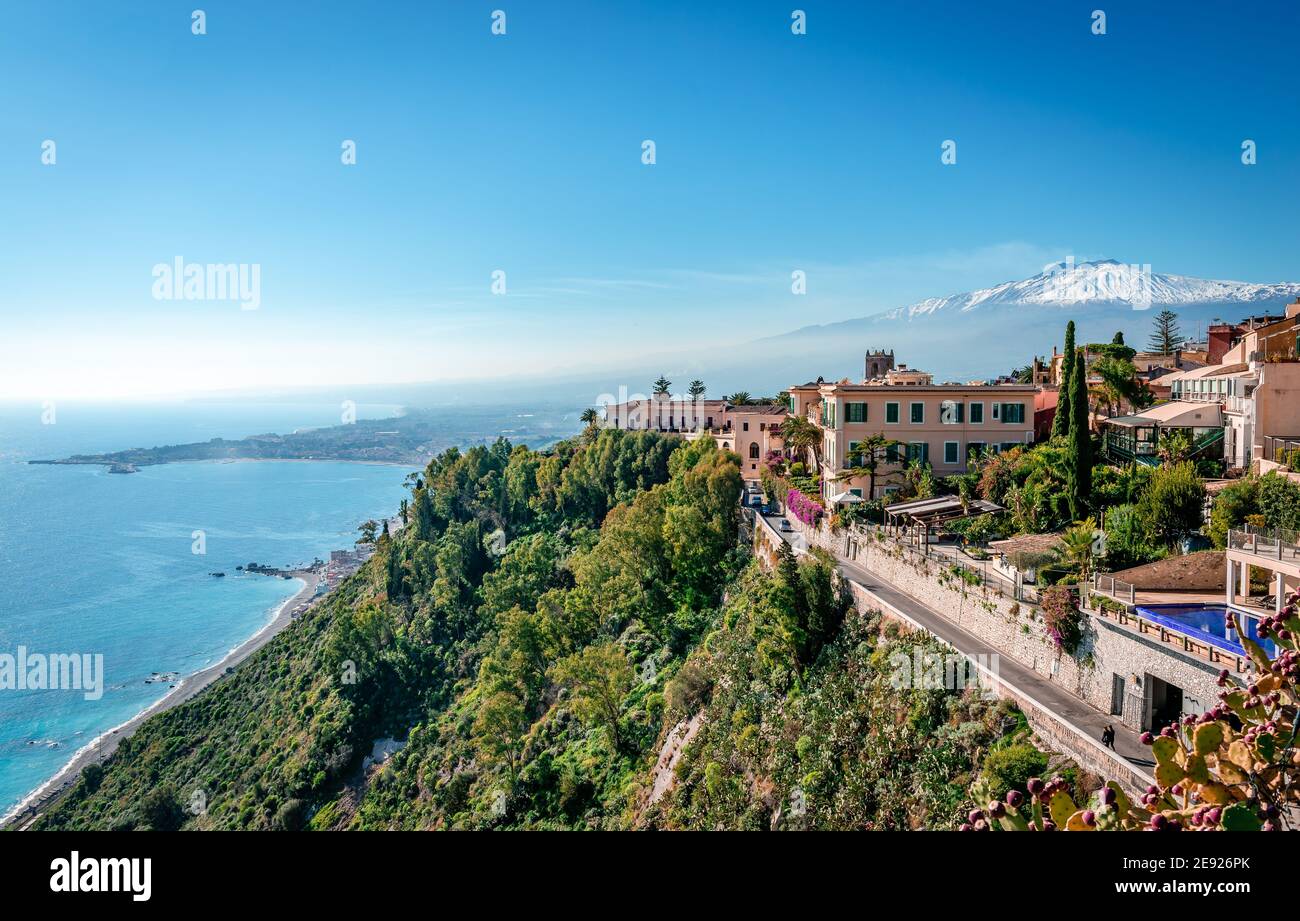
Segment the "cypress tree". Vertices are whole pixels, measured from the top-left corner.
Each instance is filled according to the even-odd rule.
[[[1056,411],[1051,432],[1052,437],[1068,435],[1070,431],[1071,402],[1070,397],[1070,380],[1073,369],[1075,349],[1075,323],[1071,320],[1067,324]]]
[[[1072,373],[1069,398],[1071,421],[1067,458],[1067,473],[1068,495],[1071,517],[1077,521],[1085,519],[1091,496],[1093,459],[1087,397],[1085,361],[1082,352],[1077,352]]]

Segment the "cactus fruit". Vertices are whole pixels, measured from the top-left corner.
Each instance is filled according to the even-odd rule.
[[[1151,747],[1155,762],[1155,782],[1136,803],[1113,780],[1098,792],[1096,803],[1077,808],[1062,777],[1030,779],[1026,786],[1030,798],[1028,821],[1018,812],[1024,797],[1015,789],[1006,795],[1005,804],[990,804],[986,827],[1004,830],[1278,830],[1289,826],[1300,809],[1300,746],[1297,742],[1297,718],[1300,707],[1300,592],[1291,594],[1281,615],[1262,619],[1259,634],[1273,639],[1278,655],[1270,660],[1260,645],[1247,636],[1241,638],[1255,671],[1247,687],[1237,686],[1226,669],[1219,674],[1220,702],[1198,717],[1188,717],[1141,736],[1142,743]]]

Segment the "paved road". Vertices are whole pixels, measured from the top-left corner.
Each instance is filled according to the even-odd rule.
[[[1083,734],[1099,741],[1103,727],[1110,723],[1116,729],[1116,751],[1136,768],[1149,769],[1154,765],[1149,749],[1138,741],[1139,734],[1124,725],[1116,718],[1100,712],[1051,681],[1047,680],[988,642],[952,622],[913,597],[856,563],[836,555],[841,573],[906,614],[931,633],[967,656],[998,654],[999,676],[1019,688]],[[788,543],[791,533],[779,531],[779,515],[767,519]]]

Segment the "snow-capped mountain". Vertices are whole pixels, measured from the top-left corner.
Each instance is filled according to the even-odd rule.
[[[914,319],[938,314],[951,315],[997,306],[1032,305],[1075,307],[1090,305],[1127,306],[1139,309],[1209,304],[1273,305],[1300,296],[1300,283],[1265,284],[1200,279],[1193,277],[1152,272],[1149,266],[1129,265],[1110,259],[1076,264],[1069,261],[1054,264],[1033,277],[967,293],[927,299],[905,307],[896,308],[874,316],[884,319]]]
[[[1105,260],[1077,264],[1071,261],[1051,265],[1033,277],[967,293],[928,299],[908,306],[849,320],[804,327],[752,342],[743,357],[750,368],[763,367],[774,380],[803,381],[823,375],[828,379],[861,377],[863,352],[870,349],[893,349],[899,361],[934,372],[939,380],[987,379],[1024,365],[1062,345],[1066,321],[1075,320],[1079,342],[1110,342],[1118,332],[1134,347],[1143,348],[1150,339],[1154,315],[1165,308],[1173,311],[1182,334],[1193,340],[1203,339],[1209,324],[1219,319],[1230,322],[1265,313],[1279,314],[1300,295],[1300,283],[1265,284],[1212,280],[1152,272],[1145,267]]]

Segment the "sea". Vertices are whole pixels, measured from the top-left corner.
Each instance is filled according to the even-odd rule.
[[[180,678],[216,663],[273,619],[279,607],[302,587],[302,582],[238,571],[249,562],[289,569],[353,545],[361,522],[393,516],[406,492],[403,482],[412,467],[327,461],[256,461],[183,463],[146,467],[133,474],[111,474],[102,466],[31,465],[26,461],[249,435],[339,424],[338,403],[267,403],[203,401],[154,404],[0,404],[0,654],[103,656],[102,696],[89,700],[87,690],[0,688],[0,815],[7,813],[57,772],[85,745],[154,704]],[[479,444],[495,431],[522,443],[542,430],[576,430],[576,414],[499,408],[489,413],[463,407],[446,409],[447,441]],[[357,405],[357,418],[386,418],[401,410],[392,404]]]

